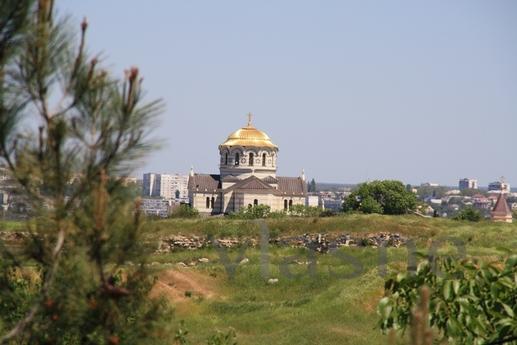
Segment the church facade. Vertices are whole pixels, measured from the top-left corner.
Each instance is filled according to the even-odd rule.
[[[219,147],[219,154],[220,158],[219,169],[220,174],[198,174],[191,171],[189,175],[188,188],[190,205],[203,214],[227,214],[236,212],[245,207],[252,207],[256,205],[267,205],[274,211],[288,210],[294,205],[305,205],[307,194],[307,187],[304,174],[299,177],[291,177],[277,176],[278,147],[273,143],[267,134],[254,127],[251,122],[251,115],[249,115],[248,125],[231,133],[228,137]]]

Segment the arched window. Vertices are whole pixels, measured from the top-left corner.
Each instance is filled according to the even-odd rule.
[[[210,208],[210,199],[208,196],[206,199],[206,208]]]
[[[248,204],[248,209],[251,209],[252,208],[252,204]]]
[[[235,153],[235,165],[239,166],[237,165],[239,165],[240,157],[239,153]]]
[[[287,210],[288,208],[288,200],[286,199],[284,199],[284,210]]]
[[[262,166],[266,166],[266,153],[263,153],[262,158]]]
[[[254,199],[254,205],[257,206],[258,204],[258,199]]]
[[[226,151],[225,156],[225,165],[228,165],[228,154]]]
[[[211,199],[210,205],[213,210],[214,207],[215,199],[213,196]]]
[[[254,155],[253,153],[249,153],[249,165],[252,166],[254,165]]]
[[[291,211],[293,204],[293,203],[292,199],[290,200],[289,201],[289,208]]]
[[[177,190],[175,192],[175,198],[178,199],[180,198],[180,192],[181,191]]]

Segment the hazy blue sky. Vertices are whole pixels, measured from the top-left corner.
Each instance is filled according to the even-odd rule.
[[[255,113],[254,125],[268,133],[279,148],[279,174],[297,176],[304,167],[308,176],[327,182],[359,182],[367,179],[394,178],[411,183],[434,181],[445,184],[456,184],[459,177],[477,177],[483,186],[503,175],[517,187],[517,163],[514,140],[517,127],[517,0],[378,1],[226,0],[138,1],[126,0],[92,1],[66,0],[59,4],[62,13],[69,13],[77,23],[86,15],[90,23],[88,43],[91,51],[103,52],[107,64],[117,73],[134,64],[142,70],[149,98],[163,98],[167,106],[155,135],[165,140],[162,150],[149,157],[141,171],[187,172],[192,164],[198,172],[218,172],[218,146],[228,134],[246,123],[246,113]]]

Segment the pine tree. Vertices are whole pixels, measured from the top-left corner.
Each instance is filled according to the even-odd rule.
[[[146,264],[148,251],[142,239],[143,231],[139,207],[119,176],[127,176],[141,157],[153,147],[149,139],[149,125],[162,108],[160,100],[142,104],[142,80],[137,68],[130,68],[122,80],[115,79],[102,67],[98,57],[87,55],[85,42],[88,25],[85,20],[81,23],[79,42],[74,41],[65,21],[55,17],[53,0],[5,0],[0,7],[0,158],[14,179],[30,211],[31,220],[27,221],[27,231],[31,234],[19,249],[13,250],[0,243],[0,343],[39,344],[156,344],[165,342],[159,333],[160,323],[170,313],[163,301],[147,297],[154,282]]]
[[[314,178],[312,178],[308,185],[308,192],[316,192],[316,183]]]

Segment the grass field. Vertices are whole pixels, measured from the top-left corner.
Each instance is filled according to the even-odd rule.
[[[160,291],[169,296],[175,305],[177,318],[183,320],[194,344],[200,343],[216,330],[236,329],[238,344],[387,344],[387,340],[376,327],[377,318],[376,305],[383,293],[383,280],[378,269],[379,251],[374,248],[343,248],[337,251],[358,259],[354,268],[349,264],[350,260],[338,254],[317,254],[315,265],[307,265],[308,251],[301,249],[271,247],[268,251],[268,275],[264,275],[260,249],[247,249],[243,256],[249,259],[248,263],[234,266],[235,272],[231,276],[219,252],[213,249],[182,251],[153,257],[166,272],[175,271],[179,276],[168,276],[164,273],[159,277],[165,288]],[[468,255],[480,257],[496,262],[517,249],[517,225],[486,222],[472,223],[438,219],[427,219],[411,216],[402,217],[351,215],[339,217],[311,219],[303,218],[289,218],[266,221],[273,236],[323,232],[366,233],[384,231],[400,233],[415,239],[421,252],[425,253],[431,241],[451,237],[457,238],[465,243]],[[150,224],[151,238],[173,234],[212,234],[217,237],[234,236],[258,236],[259,228],[255,222],[212,218],[212,219],[156,221]],[[405,269],[407,261],[407,248],[388,248],[388,272],[392,274]],[[178,263],[198,262],[199,258],[208,258],[209,262],[197,263],[195,267],[177,268]],[[240,262],[238,249],[229,252],[230,262]],[[452,253],[456,250],[451,243],[445,243],[441,253]],[[272,285],[267,283],[267,278],[278,278],[278,283]],[[357,277],[348,277],[356,269]]]
[[[384,278],[379,275],[379,249],[368,247],[345,247],[332,254],[314,254],[304,249],[269,246],[267,253],[267,265],[262,264],[265,257],[259,248],[235,249],[224,252],[212,249],[155,254],[150,260],[157,270],[158,282],[153,293],[167,297],[174,306],[177,320],[183,320],[192,344],[205,344],[207,338],[217,330],[225,332],[232,327],[236,332],[238,345],[259,344],[355,344],[387,344],[387,339],[376,327],[377,319],[376,306],[383,293]],[[457,238],[465,243],[468,255],[499,262],[511,252],[517,252],[517,225],[487,222],[473,223],[439,219],[427,219],[410,216],[347,215],[327,218],[286,218],[265,220],[270,232],[271,237],[309,233],[334,233],[343,232],[349,234],[383,232],[400,233],[416,241],[419,251],[425,254],[432,242],[444,238]],[[259,237],[258,222],[215,218],[187,220],[177,219],[150,221],[145,228],[148,241],[157,241],[162,237],[177,234],[213,235],[217,237]],[[405,270],[407,263],[407,249],[402,247],[387,249],[388,264],[387,271],[392,274]],[[1,230],[23,230],[23,224],[8,223]],[[444,243],[440,253],[456,253],[452,243]],[[268,284],[269,278],[279,279],[276,284]],[[239,264],[242,258],[248,258],[247,263]],[[171,344],[174,331],[171,329]]]

